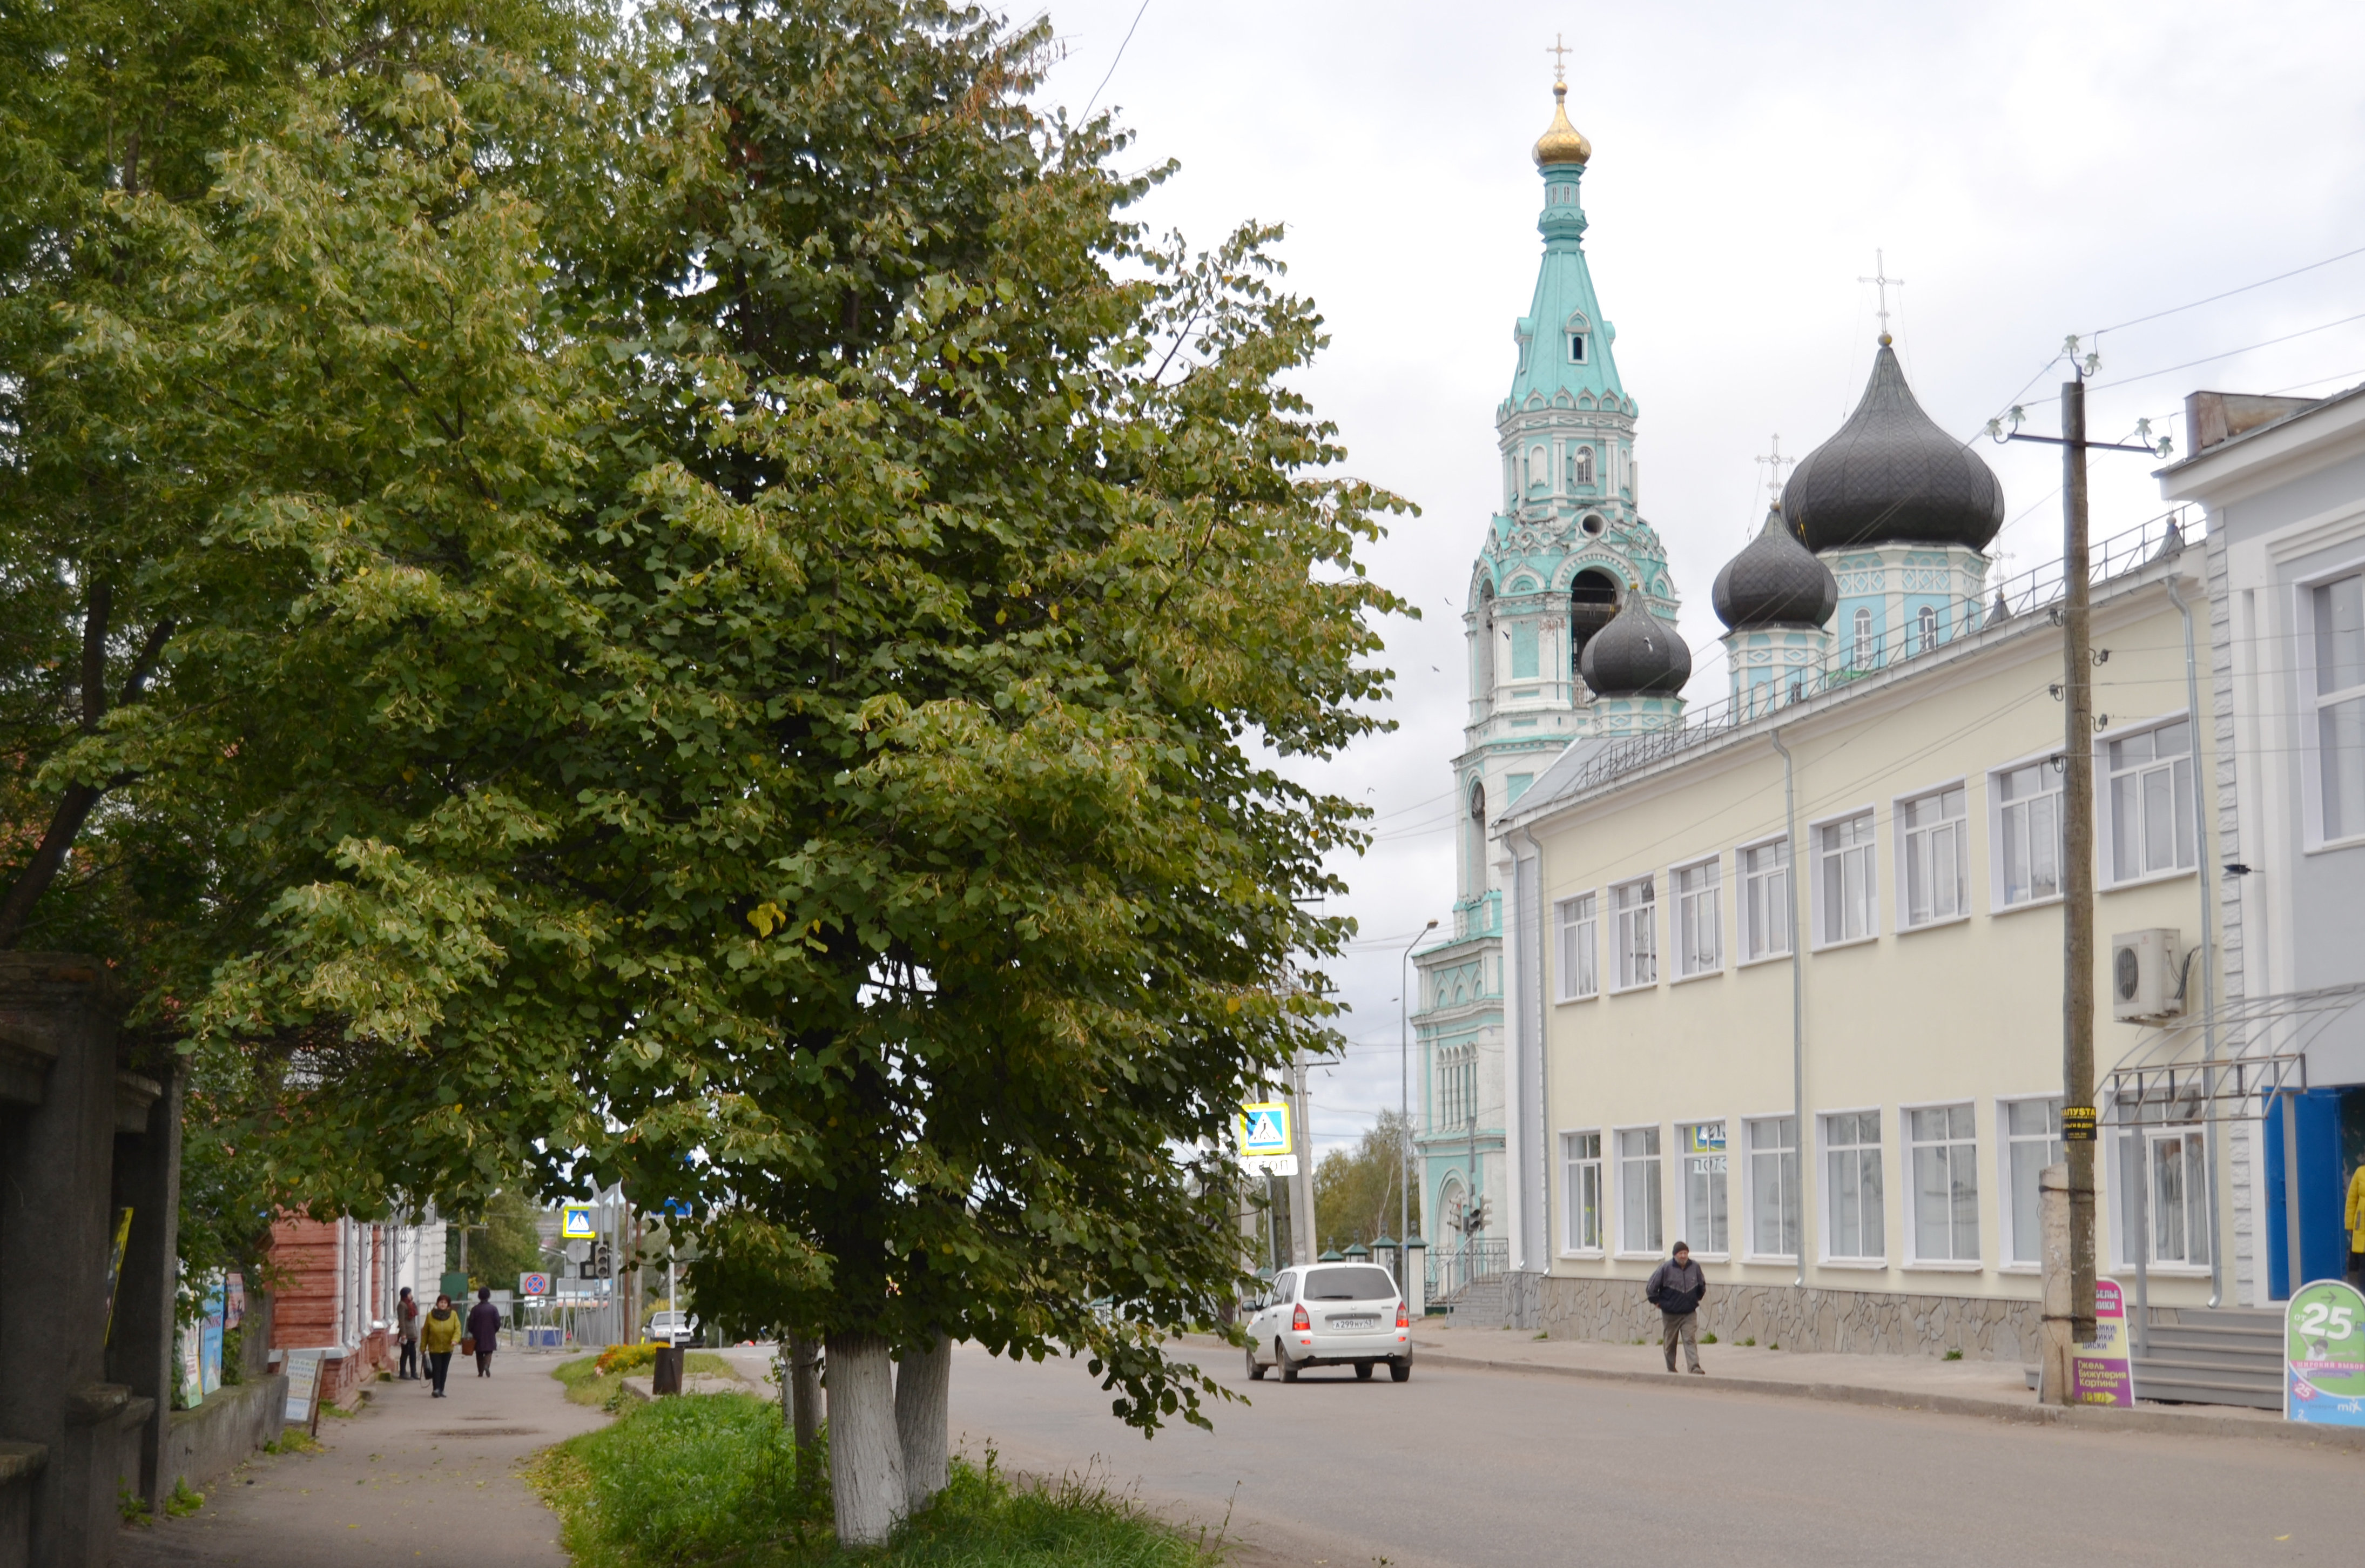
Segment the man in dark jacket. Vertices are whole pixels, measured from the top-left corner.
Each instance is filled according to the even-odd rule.
[[[1695,1316],[1707,1290],[1700,1268],[1690,1260],[1688,1246],[1680,1240],[1674,1247],[1670,1260],[1654,1270],[1646,1285],[1646,1298],[1663,1312],[1663,1335],[1666,1369],[1676,1372],[1676,1349],[1679,1339],[1687,1358],[1689,1373],[1704,1374],[1698,1350]]]
[[[467,1333],[473,1339],[478,1376],[488,1377],[502,1319],[500,1310],[490,1302],[489,1288],[480,1288],[478,1303],[470,1312],[467,1321]]]

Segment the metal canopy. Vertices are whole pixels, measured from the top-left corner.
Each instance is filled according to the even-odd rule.
[[[2221,1003],[2213,1019],[2199,1014],[2147,1029],[2111,1070],[2103,1085],[2109,1102],[2108,1123],[2114,1126],[2237,1122],[2261,1120],[2273,1095],[2306,1088],[2306,1049],[2325,1028],[2365,1000],[2365,982],[2238,999]],[[2214,1022],[2219,1043],[2214,1059],[2206,1059],[2206,1025]]]

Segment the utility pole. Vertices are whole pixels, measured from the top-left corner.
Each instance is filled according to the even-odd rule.
[[[2150,445],[2148,420],[2136,422],[2144,444],[2089,441],[2084,399],[2085,379],[2100,363],[2073,335],[2063,345],[2073,376],[2060,387],[2062,433],[2057,439],[2002,430],[2001,418],[1987,427],[1994,439],[2040,442],[2062,447],[2064,531],[2062,625],[2064,629],[2063,878],[2064,937],[2062,1136],[2067,1158],[2068,1228],[2066,1316],[2057,1319],[2049,1287],[2046,1332],[2046,1398],[2057,1405],[2071,1403],[2070,1347],[2093,1340],[2096,1333],[2096,1141],[2099,1134],[2093,1049],[2096,867],[2090,608],[2087,456],[2090,450],[2134,452],[2155,457],[2169,456],[2169,442]],[[2022,409],[2010,412],[2016,428]]]
[[[1295,1174],[1291,1178],[1291,1227],[1295,1262],[1303,1265],[1315,1261],[1316,1243],[1312,1164],[1312,1140],[1306,1067],[1302,1050],[1294,1054],[1291,1068],[1291,1082],[1297,1129],[1294,1141],[1297,1151]]]
[[[1412,950],[1440,923],[1433,918],[1407,946],[1400,962],[1400,1104],[1402,1145],[1399,1173],[1400,1201],[1400,1224],[1397,1231],[1399,1290],[1407,1290],[1402,1275],[1408,1271],[1410,1255],[1409,1184],[1412,1174],[1412,1126],[1409,1115],[1409,1051],[1408,1004],[1410,989],[1408,961]]]
[[[2069,1332],[2072,1344],[2089,1343],[2096,1335],[2093,929],[2095,901],[2095,866],[2089,532],[2084,376],[2072,352],[2073,377],[2061,386],[2065,540],[2063,566],[2065,648],[2064,886],[2065,946],[2063,1044],[2065,1148],[2069,1165],[2070,1271]]]

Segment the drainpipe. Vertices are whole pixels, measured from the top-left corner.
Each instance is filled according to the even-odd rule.
[[[1548,1274],[1554,1251],[1551,1235],[1550,1203],[1554,1151],[1550,1148],[1549,1058],[1545,1031],[1548,1004],[1542,982],[1542,953],[1548,942],[1549,920],[1543,895],[1541,848],[1528,828],[1516,829],[1517,837],[1525,844],[1534,867],[1532,892],[1536,918],[1532,943],[1523,945],[1521,957],[1528,961],[1533,980],[1534,1002],[1530,1017],[1535,1051],[1535,1108],[1530,1119],[1536,1137],[1539,1188],[1534,1197],[1541,1237],[1541,1258],[1531,1265],[1538,1275]],[[1514,848],[1514,890],[1517,886],[1518,851]],[[1514,911],[1514,919],[1519,918],[1522,911]]]
[[[1803,1007],[1802,931],[1799,923],[1799,877],[1803,864],[1796,832],[1793,756],[1782,741],[1778,730],[1769,731],[1769,739],[1783,760],[1785,774],[1785,823],[1788,872],[1786,877],[1793,1008],[1794,1148],[1800,1179],[1794,1195],[1799,1206],[1799,1233],[1797,1247],[1794,1288],[1804,1290],[1807,1211],[1803,1191],[1808,1160],[1803,1094]]]
[[[2217,1006],[2214,927],[2214,904],[2219,895],[2219,874],[2215,855],[2206,852],[2212,838],[2206,812],[2196,810],[2196,830],[2200,843],[2202,895],[2200,903],[2203,1000],[2204,1084],[2214,1098],[2214,1070],[2217,1055]],[[2190,727],[2192,734],[2197,776],[2201,736],[2194,630],[2191,609],[2180,593],[2175,570],[2166,580],[2169,596],[2181,616]],[[2213,1137],[2207,1164],[2207,1208],[2211,1258],[2211,1309],[2220,1306],[2225,1291],[2219,1215],[2219,1150]]]

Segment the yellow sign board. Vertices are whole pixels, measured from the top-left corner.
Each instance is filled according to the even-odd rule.
[[[1243,1159],[1288,1155],[1294,1151],[1289,1104],[1285,1102],[1267,1102],[1244,1104],[1238,1114],[1237,1131],[1239,1152]]]

